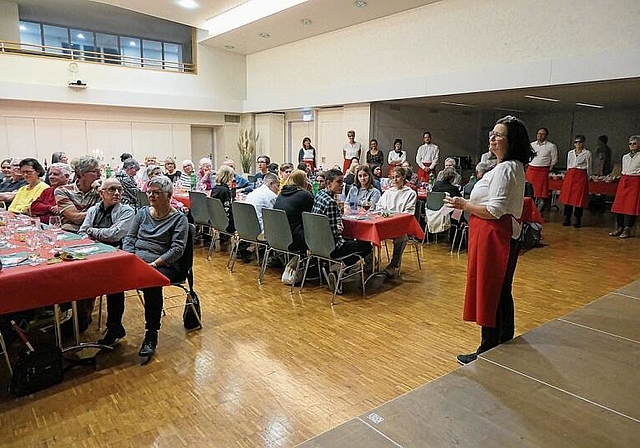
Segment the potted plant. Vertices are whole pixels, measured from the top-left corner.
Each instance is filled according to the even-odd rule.
[[[250,173],[253,164],[256,156],[256,144],[259,138],[259,133],[254,133],[253,129],[240,130],[237,144],[240,157],[240,162],[244,173]]]

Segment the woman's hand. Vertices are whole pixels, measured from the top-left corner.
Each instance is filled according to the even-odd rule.
[[[461,197],[445,197],[444,200],[444,204],[455,209],[465,210],[465,208],[468,202],[467,200]]]

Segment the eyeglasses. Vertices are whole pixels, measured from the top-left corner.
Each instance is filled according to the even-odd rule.
[[[155,196],[155,197],[159,196],[164,193],[163,191],[159,190],[149,190],[146,192],[147,196]]]
[[[638,142],[633,141],[635,142],[630,142],[627,144],[632,145],[638,145]]]
[[[507,135],[493,131],[492,131],[488,133],[489,138],[493,138],[494,137],[497,139],[502,139],[507,137]]]
[[[122,187],[111,187],[101,190],[104,191],[110,194],[115,194],[116,192],[121,193],[124,191]]]
[[[575,139],[574,144],[583,143],[585,143],[581,140],[576,140]]]

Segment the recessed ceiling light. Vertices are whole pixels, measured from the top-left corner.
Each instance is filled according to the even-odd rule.
[[[178,4],[178,5],[188,9],[193,9],[199,7],[199,4],[193,0],[179,0],[175,2]]]
[[[441,101],[440,103],[442,104],[456,106],[465,107],[469,107],[474,108],[477,106],[473,105],[464,103],[460,103],[452,102]]]
[[[590,104],[586,103],[576,102],[575,104],[579,106],[588,107],[593,108],[602,109],[605,107],[601,105]]]
[[[532,95],[526,95],[523,97],[531,99],[547,101],[552,102],[560,102],[560,100],[552,98],[541,97]]]
[[[265,32],[259,34],[260,37],[266,39],[270,38],[270,34]]]
[[[206,20],[202,27],[208,31],[211,37],[219,35],[238,28],[297,5],[307,2],[309,0],[272,0],[268,1],[260,0],[249,0],[221,14]]]
[[[357,8],[363,8],[367,7],[368,3],[366,1],[362,0],[357,0],[355,1],[354,2],[354,6]]]
[[[19,27],[20,31],[27,31],[27,27],[24,25],[20,25]]]
[[[301,21],[302,26],[310,26],[312,23],[313,22],[309,19],[301,19],[300,23]]]
[[[234,50],[235,48],[235,46],[231,45],[226,45],[223,47],[227,50]]]

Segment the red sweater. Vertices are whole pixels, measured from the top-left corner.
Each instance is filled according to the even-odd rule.
[[[31,212],[33,216],[40,217],[41,222],[48,224],[49,223],[49,219],[53,214],[50,208],[56,205],[56,201],[54,195],[55,187],[49,187],[43,191],[39,197],[31,203]]]

